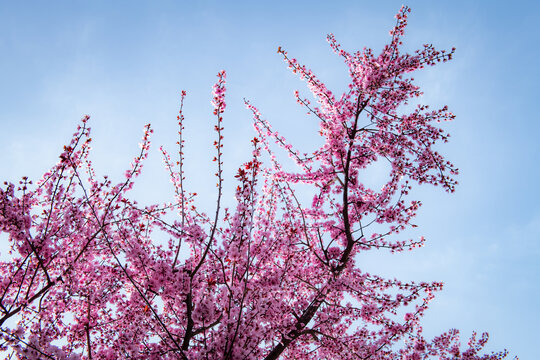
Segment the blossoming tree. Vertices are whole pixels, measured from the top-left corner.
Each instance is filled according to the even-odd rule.
[[[370,49],[348,54],[331,35],[327,38],[333,51],[345,61],[351,80],[343,95],[334,95],[312,72],[278,48],[289,68],[306,82],[318,104],[314,106],[296,92],[296,99],[319,121],[323,145],[309,155],[298,151],[273,129],[250,102],[245,103],[253,115],[256,134],[251,158],[237,171],[236,208],[223,208],[222,120],[225,109],[225,72],[219,72],[212,103],[214,108],[217,191],[216,207],[208,216],[193,205],[195,195],[185,188],[183,92],[179,116],[178,160],[161,150],[176,195],[172,203],[141,206],[128,195],[149,151],[151,128],[146,126],[140,152],[122,183],[114,184],[107,178],[97,178],[88,157],[91,139],[86,116],[58,161],[36,184],[24,177],[18,186],[5,183],[0,192],[0,230],[9,235],[9,260],[0,263],[0,314],[1,348],[6,357],[25,359],[257,359],[502,359],[507,353],[480,354],[488,336],[473,337],[462,347],[455,329],[428,341],[423,337],[420,321],[434,292],[442,287],[442,283],[404,282],[364,272],[355,255],[375,248],[397,252],[423,245],[423,240],[402,240],[400,232],[408,228],[421,202],[406,200],[414,184],[429,183],[454,192],[456,168],[432,148],[449,137],[436,124],[455,117],[446,107],[435,111],[422,104],[407,113],[403,105],[422,94],[408,73],[452,59],[453,51],[439,51],[429,44],[412,54],[401,54],[400,47],[409,9],[404,6],[397,15],[389,44],[377,56]],[[378,190],[363,184],[363,170],[378,161],[388,164],[389,172],[385,184]],[[297,166],[295,171],[287,171],[273,151],[283,148]],[[298,185],[309,185],[313,196],[307,205],[298,194]],[[158,244],[153,238],[158,231],[168,234],[168,245]]]

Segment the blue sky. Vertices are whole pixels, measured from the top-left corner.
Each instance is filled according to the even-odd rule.
[[[143,124],[151,122],[155,130],[153,151],[135,192],[145,202],[165,200],[171,195],[156,145],[174,148],[179,91],[186,89],[187,174],[194,191],[201,194],[200,204],[212,204],[215,189],[209,151],[212,142],[211,87],[219,70],[228,70],[228,106],[225,118],[225,176],[229,176],[244,159],[252,133],[249,113],[244,108],[242,98],[250,99],[270,122],[293,142],[308,150],[315,145],[317,124],[294,103],[292,92],[305,86],[289,73],[276,50],[279,45],[308,66],[335,92],[340,92],[347,79],[346,68],[325,43],[325,35],[331,31],[347,50],[356,50],[366,46],[379,50],[386,41],[401,1],[309,1],[198,1],[86,1],[24,2],[0,1],[0,179],[14,181],[24,174],[36,179],[53,164],[83,115],[90,114],[94,141],[94,163],[99,173],[119,178],[137,150]],[[540,194],[538,186],[539,126],[537,111],[539,70],[538,29],[540,5],[530,0],[511,4],[501,1],[415,1],[408,4],[412,9],[404,48],[411,50],[430,42],[440,48],[458,48],[453,61],[415,75],[425,92],[424,102],[434,106],[449,105],[458,119],[445,127],[452,133],[451,143],[440,149],[461,169],[460,185],[453,196],[425,187],[419,193],[424,205],[416,222],[429,243],[414,254],[393,256],[371,253],[361,258],[362,267],[385,275],[412,280],[442,280],[446,284],[425,318],[425,332],[434,335],[450,328],[460,328],[466,337],[474,329],[491,332],[490,349],[506,348],[523,359],[534,359],[533,347],[540,333],[540,280]]]

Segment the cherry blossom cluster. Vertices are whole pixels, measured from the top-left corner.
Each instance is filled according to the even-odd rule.
[[[309,154],[295,148],[265,120],[254,104],[245,101],[255,127],[251,157],[236,170],[233,207],[223,205],[223,115],[226,108],[225,71],[220,72],[213,90],[214,141],[217,188],[215,208],[207,215],[196,208],[197,193],[186,189],[184,166],[184,101],[187,93],[182,91],[178,118],[177,160],[161,147],[166,169],[176,195],[170,203],[142,206],[133,199],[130,192],[150,149],[151,125],[145,127],[140,150],[120,183],[96,176],[88,156],[91,142],[88,116],[83,118],[69,145],[65,146],[56,165],[34,184],[26,177],[17,185],[5,183],[0,190],[0,231],[9,237],[9,252],[0,265],[0,352],[13,359],[322,359],[442,359],[493,360],[505,358],[506,352],[483,354],[488,334],[474,335],[462,346],[457,329],[428,340],[424,337],[421,320],[436,292],[443,288],[441,282],[407,282],[371,274],[357,260],[360,253],[375,250],[397,252],[424,245],[424,239],[403,239],[404,230],[418,226],[412,222],[422,202],[408,198],[418,184],[438,185],[453,193],[458,169],[435,150],[450,137],[439,125],[455,117],[446,107],[433,111],[426,105],[416,105],[423,95],[408,73],[452,59],[454,49],[445,53],[428,44],[413,54],[402,53],[401,47],[409,9],[405,6],[398,12],[390,41],[377,56],[370,48],[350,54],[329,34],[330,48],[345,61],[351,80],[343,94],[332,93],[316,75],[280,47],[278,51],[291,71],[305,81],[314,101],[295,93],[295,98],[320,125],[321,146]],[[367,186],[371,168],[382,163],[389,172],[381,187]],[[280,154],[285,153],[293,162],[287,165]]]

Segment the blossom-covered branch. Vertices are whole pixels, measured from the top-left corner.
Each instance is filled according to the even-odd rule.
[[[405,282],[368,273],[356,262],[359,253],[375,250],[397,252],[423,245],[424,239],[403,239],[403,230],[418,226],[412,222],[422,202],[409,198],[412,189],[419,184],[437,185],[453,193],[458,169],[435,150],[450,137],[439,125],[455,118],[447,107],[434,110],[420,103],[422,93],[409,73],[450,60],[455,50],[439,51],[429,44],[410,55],[401,49],[409,9],[405,6],[398,12],[389,42],[377,56],[370,48],[349,54],[332,35],[327,36],[331,49],[344,60],[351,81],[341,94],[330,91],[314,73],[280,47],[278,52],[292,72],[305,81],[314,101],[295,93],[296,99],[320,125],[321,146],[310,154],[301,152],[269,124],[252,102],[245,101],[256,131],[250,156],[235,172],[235,204],[229,209],[223,203],[223,126],[226,103],[225,71],[220,72],[213,90],[212,106],[215,125],[216,203],[209,216],[195,208],[196,193],[186,190],[184,128],[188,123],[183,111],[186,92],[182,92],[178,124],[178,160],[161,148],[166,169],[175,193],[169,203],[141,206],[129,193],[150,150],[151,125],[145,127],[140,151],[122,181],[114,185],[108,177],[99,180],[88,157],[91,142],[88,116],[84,117],[70,144],[64,147],[57,164],[34,185],[27,177],[17,185],[6,183],[0,190],[0,231],[9,235],[9,258],[0,263],[0,351],[20,359],[341,359],[444,359],[493,360],[505,358],[506,352],[482,354],[488,335],[473,335],[466,346],[461,346],[457,329],[429,340],[424,337],[420,321],[435,293],[443,288],[440,282]],[[382,187],[371,188],[366,180],[371,166],[382,163],[389,170]],[[155,240],[163,233],[170,239],[166,245]],[[293,171],[281,157],[284,152],[292,161]]]

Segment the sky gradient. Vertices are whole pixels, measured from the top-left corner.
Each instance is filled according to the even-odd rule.
[[[155,131],[152,151],[134,192],[143,203],[165,201],[173,194],[160,159],[158,145],[174,150],[180,90],[186,89],[186,171],[191,190],[201,194],[199,205],[212,207],[215,191],[210,150],[212,142],[211,88],[220,69],[228,72],[227,109],[225,115],[225,186],[233,188],[232,174],[249,151],[249,139],[253,136],[250,115],[242,103],[247,97],[282,134],[306,151],[314,148],[318,123],[297,106],[292,95],[295,88],[307,95],[306,87],[290,73],[276,51],[279,45],[314,71],[336,93],[341,93],[347,80],[346,67],[325,42],[326,34],[332,32],[348,52],[368,46],[378,52],[387,41],[402,1],[311,1],[196,1],[88,1],[22,2],[0,1],[0,180],[17,181],[24,174],[35,180],[53,164],[84,114],[90,114],[93,133],[93,160],[98,174],[108,174],[119,180],[137,151],[144,124],[151,122]],[[434,335],[455,327],[463,331],[463,343],[473,330],[490,332],[489,350],[507,349],[522,359],[537,359],[535,347],[540,331],[540,193],[539,188],[540,126],[537,112],[540,5],[532,1],[521,1],[510,6],[504,1],[415,1],[407,4],[412,8],[404,46],[411,52],[429,42],[441,49],[457,48],[454,61],[414,74],[425,93],[421,101],[435,108],[447,104],[458,118],[445,126],[453,138],[439,150],[460,168],[459,185],[453,196],[425,186],[417,193],[424,204],[415,223],[419,225],[418,234],[427,236],[426,248],[397,256],[373,252],[359,258],[360,268],[405,280],[444,280],[446,288],[438,295],[424,321],[425,334]]]

